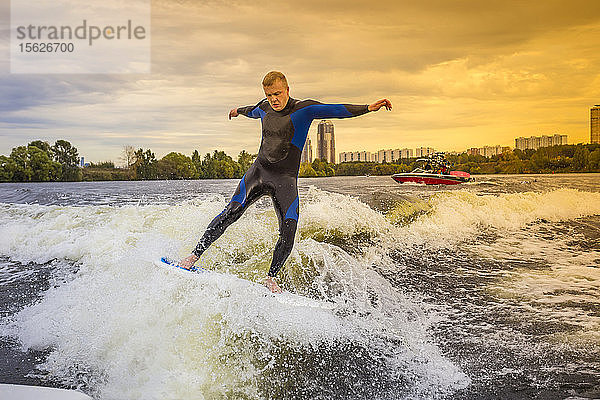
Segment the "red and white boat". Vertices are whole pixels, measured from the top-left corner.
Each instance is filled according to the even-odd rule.
[[[392,175],[392,179],[399,183],[411,182],[418,183],[423,183],[429,185],[438,185],[442,184],[451,185],[467,182],[472,180],[469,173],[461,171],[451,171],[447,174],[441,173],[438,174],[430,172],[418,168],[409,173],[401,173]]]
[[[417,168],[408,173],[400,173],[392,175],[392,179],[399,183],[411,182],[429,185],[454,185],[474,180],[469,173],[462,171],[450,171],[445,159],[442,153],[435,153],[432,157],[423,159],[418,159],[417,162],[426,162],[425,168]]]

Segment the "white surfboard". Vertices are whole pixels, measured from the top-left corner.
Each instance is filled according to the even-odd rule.
[[[5,400],[85,400],[91,400],[93,399],[83,393],[71,390],[53,388],[37,386],[6,384],[0,384],[0,399]]]
[[[239,279],[252,285],[256,285],[259,290],[264,291],[264,295],[271,297],[284,304],[301,307],[312,307],[330,310],[335,309],[335,304],[332,302],[321,301],[313,299],[300,295],[288,292],[278,293],[272,293],[265,286],[237,277],[234,279]],[[196,267],[192,271],[179,266],[177,262],[162,256],[160,260],[155,260],[154,264],[173,273],[194,275],[198,274],[223,275],[223,274],[200,267]]]

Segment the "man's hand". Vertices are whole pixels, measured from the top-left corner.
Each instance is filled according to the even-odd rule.
[[[282,293],[281,289],[272,277],[268,276],[264,279],[263,284],[273,293]]]
[[[231,120],[232,117],[236,117],[240,114],[237,112],[237,108],[233,108],[235,109],[231,109],[229,113],[229,119]]]
[[[195,255],[193,254],[185,258],[179,262],[179,266],[181,267],[189,270],[199,258]]]
[[[387,99],[382,99],[368,106],[368,110],[371,111],[378,111],[381,107],[385,106],[385,107],[388,111],[392,111],[392,106],[391,102]]]

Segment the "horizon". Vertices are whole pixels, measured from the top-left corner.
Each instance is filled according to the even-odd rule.
[[[494,145],[514,147],[514,138],[557,134],[566,135],[571,144],[590,143],[590,109],[600,102],[599,46],[600,42],[600,4],[583,1],[565,2],[482,4],[473,0],[459,5],[429,1],[416,4],[393,1],[373,4],[306,1],[301,4],[282,2],[264,7],[242,3],[232,6],[225,2],[183,2],[163,0],[152,1],[151,73],[130,74],[18,74],[10,72],[10,1],[0,2],[0,51],[5,55],[0,62],[0,154],[9,155],[12,148],[37,140],[69,140],[87,160],[94,162],[117,160],[124,145],[153,150],[158,159],[172,151],[187,154],[192,147],[202,154],[218,149],[237,156],[242,149],[256,154],[260,143],[260,123],[243,117],[230,121],[226,118],[230,108],[254,104],[264,96],[260,82],[268,70],[280,70],[288,77],[291,98],[313,98],[323,102],[365,104],[385,97],[392,101],[394,109],[345,120],[336,119],[336,156],[343,152],[425,147],[447,152]],[[316,123],[312,124],[309,136],[316,143]]]
[[[226,155],[230,157],[235,161],[241,152],[245,152],[256,157],[256,154],[247,151],[247,149],[242,149],[236,154],[232,154],[220,149],[215,148],[202,152],[197,149],[192,149],[189,154],[180,152],[170,152],[165,154],[161,157],[156,157],[157,161],[170,153],[179,153],[191,158],[195,151],[198,151],[201,157],[214,154],[214,152],[219,152],[224,151]],[[99,164],[109,162],[114,164],[115,168],[127,168],[122,156],[124,151],[123,147],[119,156],[114,159],[90,160],[86,160],[85,155],[79,154],[78,157],[83,158],[86,165],[91,164]],[[481,149],[485,147],[495,148],[496,147],[509,148],[510,151],[518,150],[516,147],[496,145],[486,145],[479,147],[473,147],[457,151],[451,151],[433,148],[435,153],[452,154],[457,155],[468,154],[470,149]],[[336,160],[333,164],[341,164],[338,157],[343,153],[354,153],[366,151],[367,153],[376,154],[381,151],[404,150],[399,148],[384,148],[373,151],[365,150],[359,150],[340,152],[336,154]],[[575,146],[588,145],[591,143],[568,143],[563,145],[541,146],[539,148],[558,146]],[[415,155],[408,158],[409,159],[424,157]],[[77,145],[68,140],[63,138],[73,145],[76,149]],[[414,150],[425,147],[421,146],[416,148],[408,148]],[[317,159],[313,155],[311,163]],[[144,150],[150,150],[154,155],[153,149],[141,149]],[[29,143],[25,143],[20,146],[27,146]],[[537,148],[527,150],[537,151]],[[54,144],[49,142],[47,143],[51,146]],[[491,156],[483,156],[487,158],[491,158]],[[141,148],[134,148],[135,151]],[[368,163],[369,161],[359,161]],[[379,161],[371,161],[377,163]],[[10,156],[10,153],[5,155]]]

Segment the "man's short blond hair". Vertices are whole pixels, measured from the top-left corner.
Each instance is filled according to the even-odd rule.
[[[263,79],[262,84],[265,87],[272,86],[277,80],[281,80],[285,87],[288,87],[288,83],[286,78],[284,74],[278,71],[271,71],[267,73]]]

